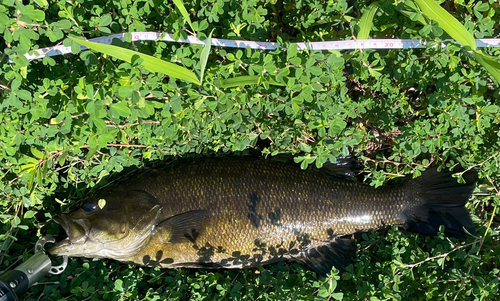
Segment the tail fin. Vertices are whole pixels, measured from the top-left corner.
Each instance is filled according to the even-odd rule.
[[[458,183],[456,178],[451,177],[454,172],[444,171],[438,173],[437,168],[431,168],[424,172],[419,178],[409,181],[408,185],[413,189],[416,202],[409,206],[403,211],[403,215],[406,221],[404,226],[406,230],[430,235],[434,235],[438,233],[440,225],[445,225],[445,235],[461,238],[465,236],[464,228],[473,235],[475,231],[474,226],[469,213],[465,206],[473,191],[477,180],[477,173],[472,170],[465,173],[463,177],[466,182],[465,184]]]

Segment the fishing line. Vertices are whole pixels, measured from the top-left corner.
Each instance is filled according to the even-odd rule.
[[[350,40],[330,41],[308,42],[290,43],[296,44],[298,50],[342,50],[365,49],[403,49],[426,48],[425,42],[419,40],[405,39],[366,39],[362,40]],[[131,32],[131,41],[161,41],[182,43],[189,44],[205,45],[205,41],[200,40],[194,36],[189,36],[185,39],[174,39],[173,34],[153,32]],[[277,42],[261,42],[212,38],[212,46],[231,48],[247,48],[265,50],[274,50],[281,47]],[[25,56],[28,60],[32,60],[71,53],[71,47],[67,47],[62,45],[53,46],[30,51],[32,54],[27,53]],[[88,39],[88,41],[111,45],[112,39],[117,38],[124,42],[126,33],[121,33],[108,36]],[[500,47],[500,39],[496,38],[491,38],[487,39],[476,39],[477,48],[483,48]],[[80,46],[83,51],[88,47]],[[442,42],[448,42],[454,40],[445,40]],[[443,48],[447,45],[442,43]]]

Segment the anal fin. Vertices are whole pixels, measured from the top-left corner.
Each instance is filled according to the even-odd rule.
[[[356,252],[357,250],[355,241],[353,239],[343,238],[338,238],[329,244],[309,249],[301,253],[296,260],[306,265],[320,275],[325,276],[331,271],[332,267],[336,267],[341,273],[345,272],[346,268],[349,264],[354,264],[356,260]]]

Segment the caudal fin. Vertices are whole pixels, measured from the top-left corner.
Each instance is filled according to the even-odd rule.
[[[464,228],[473,235],[475,231],[469,212],[465,207],[474,189],[477,178],[477,173],[472,170],[465,173],[463,177],[466,182],[465,184],[458,183],[456,178],[451,177],[454,172],[444,171],[438,173],[437,168],[431,168],[424,172],[420,177],[408,182],[408,185],[412,188],[416,202],[406,208],[403,212],[404,217],[406,221],[404,226],[406,230],[431,235],[437,234],[441,225],[445,227],[445,235],[461,238],[465,236]]]

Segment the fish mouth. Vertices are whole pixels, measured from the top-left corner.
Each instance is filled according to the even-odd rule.
[[[48,251],[51,255],[69,255],[68,252],[72,245],[85,243],[87,241],[90,228],[87,220],[83,219],[75,220],[63,214],[52,219],[61,226],[66,233],[68,237],[54,244]]]

